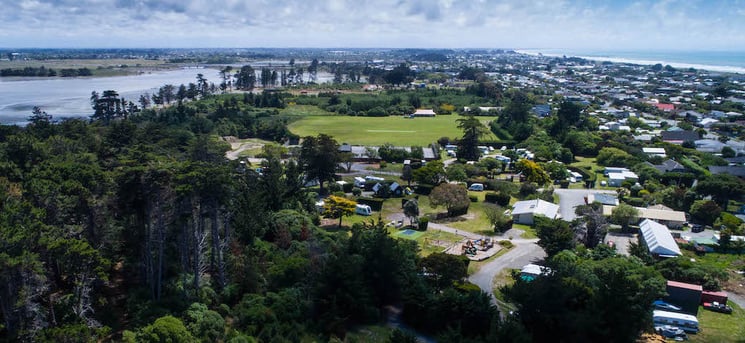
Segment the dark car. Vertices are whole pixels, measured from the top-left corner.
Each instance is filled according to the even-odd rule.
[[[695,233],[703,232],[704,230],[704,226],[700,224],[693,224],[691,227],[691,231]]]
[[[712,311],[717,312],[728,314],[731,314],[733,310],[732,307],[728,306],[728,305],[716,302],[711,302],[713,303],[704,303],[703,306],[704,308]]]

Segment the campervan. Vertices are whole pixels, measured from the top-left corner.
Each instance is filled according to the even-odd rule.
[[[372,214],[371,206],[362,204],[357,204],[356,206],[355,213],[360,215],[369,216]]]
[[[364,188],[366,180],[364,178],[360,177],[355,177],[354,180],[354,186],[358,188]]]
[[[672,325],[680,328],[687,332],[695,333],[699,331],[699,323],[696,317],[692,315],[674,312],[658,310],[653,310],[653,321],[655,326]]]
[[[473,191],[483,191],[484,189],[484,185],[480,183],[473,183],[468,189],[468,190]]]

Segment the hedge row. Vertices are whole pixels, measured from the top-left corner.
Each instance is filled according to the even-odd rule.
[[[357,203],[360,204],[369,205],[373,211],[381,211],[384,203],[385,199],[373,198],[364,197],[360,197],[358,198],[357,199]]]

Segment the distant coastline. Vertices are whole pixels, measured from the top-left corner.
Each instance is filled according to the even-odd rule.
[[[651,53],[643,52],[632,52],[628,51],[620,52],[584,52],[566,51],[551,49],[521,49],[515,51],[523,54],[536,56],[541,55],[551,57],[560,57],[564,56],[581,58],[594,61],[602,62],[606,61],[614,63],[622,63],[640,65],[654,65],[656,64],[669,65],[675,68],[684,69],[693,68],[699,70],[705,70],[714,72],[745,74],[745,52],[725,52],[718,54],[715,52],[699,53],[691,52],[655,52]]]

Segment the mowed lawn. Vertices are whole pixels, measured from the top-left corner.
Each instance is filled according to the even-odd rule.
[[[456,120],[462,117],[455,115],[446,115],[429,118],[418,118],[406,119],[400,116],[380,117],[325,116],[324,116],[311,115],[289,124],[290,131],[302,137],[307,136],[313,136],[322,133],[332,136],[340,143],[346,143],[357,145],[379,146],[385,143],[390,143],[396,146],[421,146],[425,147],[442,137],[457,138],[463,135],[462,131],[458,129]],[[496,139],[490,133],[485,139]],[[485,126],[489,121],[484,121]]]

